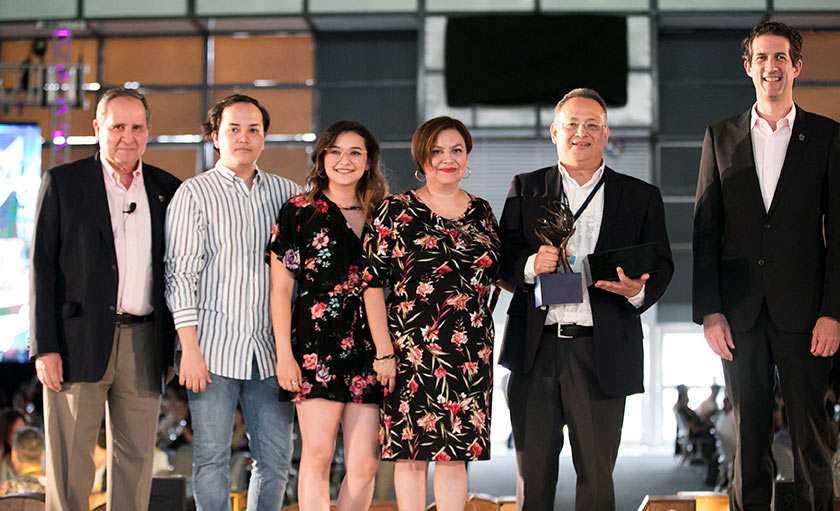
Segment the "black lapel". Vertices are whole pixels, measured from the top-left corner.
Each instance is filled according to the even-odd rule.
[[[83,196],[95,223],[112,258],[112,262],[116,264],[116,255],[110,213],[99,152],[90,160],[91,164],[86,166],[81,170],[80,183]]]
[[[163,246],[163,229],[165,210],[165,200],[160,185],[144,163],[143,168],[143,180],[145,187],[150,212],[152,240],[152,254],[158,254],[158,249]]]
[[[549,168],[548,168],[545,174],[545,198],[549,200],[562,199],[562,180],[558,166],[555,165]]]
[[[768,218],[772,215],[781,197],[789,187],[787,186],[794,177],[798,169],[799,164],[806,151],[809,141],[810,125],[807,113],[797,106],[796,116],[781,173],[774,193],[772,202],[767,214]]]
[[[723,136],[731,138],[734,145],[732,150],[731,163],[732,175],[722,175],[721,179],[728,179],[736,174],[744,174],[731,182],[743,187],[746,194],[745,199],[753,202],[755,207],[760,209],[762,213],[766,212],[755,162],[750,123],[752,108],[738,118],[732,128],[732,133],[722,132]]]
[[[621,200],[621,189],[615,172],[605,165],[604,170],[604,207],[601,226],[595,248],[596,252],[604,250],[603,246],[609,238],[609,233],[611,226],[616,225],[619,212],[619,204]]]

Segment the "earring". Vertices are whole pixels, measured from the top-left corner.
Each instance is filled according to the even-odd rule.
[[[422,173],[421,173],[419,169],[416,169],[414,173],[415,179],[420,182],[424,182],[425,180],[425,175]]]
[[[468,180],[471,174],[471,169],[468,165],[467,170],[467,172],[466,173],[462,179],[466,180],[467,178]]]

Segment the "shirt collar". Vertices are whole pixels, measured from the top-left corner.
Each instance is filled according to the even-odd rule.
[[[567,182],[574,186],[580,188],[584,188],[591,187],[600,180],[604,172],[605,165],[605,161],[602,159],[600,166],[589,180],[582,185],[579,185],[576,180],[573,179],[563,165],[559,161],[557,166],[564,181],[564,186]]]
[[[236,173],[227,167],[219,160],[215,164],[216,171],[221,175],[223,179],[227,180],[231,184],[238,182],[236,181],[245,182],[240,178],[238,177]],[[258,185],[262,179],[261,176],[262,171],[257,167],[255,167],[255,175],[253,180],[253,184]]]
[[[796,108],[793,103],[788,114],[777,122],[777,130],[781,127],[786,126],[792,128],[796,115]],[[750,127],[755,128],[760,121],[767,122],[759,116],[757,109],[757,103],[755,103],[751,109],[751,114]]]
[[[125,189],[119,178],[119,174],[108,161],[104,157],[100,157],[100,163],[101,161],[104,177],[111,183],[123,189]],[[137,168],[132,172],[133,176],[131,187],[136,182],[143,184],[142,173],[142,160],[138,160]]]

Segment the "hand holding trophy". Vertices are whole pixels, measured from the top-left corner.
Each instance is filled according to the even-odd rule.
[[[568,241],[575,232],[574,221],[574,216],[566,203],[557,199],[546,204],[542,207],[546,214],[537,219],[537,225],[534,229],[534,234],[543,244],[548,245],[555,246],[561,250],[561,255],[562,273],[572,273],[572,269],[565,255],[565,251]]]
[[[567,243],[575,231],[574,222],[575,218],[567,203],[559,200],[553,200],[542,206],[545,214],[537,219],[534,234],[542,244],[554,246],[561,250],[560,263],[555,273],[537,275],[535,293],[535,303],[537,307],[556,304],[571,303],[580,303],[583,298],[583,292],[581,274],[573,272],[565,253]]]

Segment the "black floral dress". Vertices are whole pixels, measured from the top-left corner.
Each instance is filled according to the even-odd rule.
[[[269,249],[295,276],[298,286],[298,294],[293,306],[291,321],[292,328],[291,337],[293,354],[301,369],[302,383],[298,393],[281,390],[279,399],[297,401],[314,398],[322,398],[338,402],[381,403],[383,393],[372,367],[375,350],[363,313],[361,298],[362,243],[352,230],[338,207],[320,193],[312,204],[302,195],[294,196],[283,206],[273,229]]]
[[[366,226],[364,281],[370,287],[389,287],[392,291],[387,300],[389,328],[397,357],[396,391],[385,396],[382,415],[383,439],[383,459],[400,459],[437,461],[490,459],[490,421],[494,332],[492,316],[487,308],[490,288],[498,272],[499,245],[498,228],[489,203],[471,195],[469,207],[460,218],[450,220],[436,215],[412,192],[390,197],[379,207],[372,223]]]

